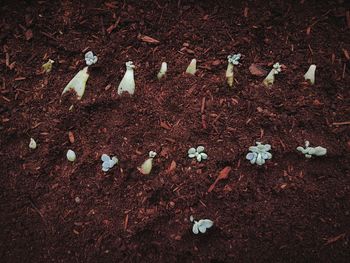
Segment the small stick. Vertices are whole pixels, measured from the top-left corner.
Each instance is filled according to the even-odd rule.
[[[205,121],[206,118],[204,114],[202,114],[202,125],[203,129],[207,129],[206,120]]]
[[[124,225],[124,229],[126,230],[127,229],[129,216],[127,213],[125,218]]]
[[[205,109],[205,103],[206,99],[204,96],[202,99],[201,109],[201,113],[203,114]]]
[[[346,78],[345,77],[346,67],[346,63],[344,63],[342,75],[342,79]]]
[[[349,125],[350,123],[350,121],[347,121],[343,122],[333,122],[332,125],[336,126],[345,125]]]

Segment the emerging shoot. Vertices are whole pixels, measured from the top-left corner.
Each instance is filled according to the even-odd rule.
[[[30,138],[29,148],[32,149],[36,149],[37,148],[37,144],[33,138]]]
[[[69,149],[67,152],[66,156],[69,161],[74,162],[76,160],[76,156],[75,152]]]
[[[47,63],[46,61],[46,63],[42,65],[42,68],[45,73],[47,73],[51,72],[52,68],[52,66],[54,62],[53,60],[49,59]]]
[[[261,144],[260,142],[256,142],[257,146],[253,146],[249,147],[249,151],[252,151],[246,155],[246,159],[250,161],[251,165],[252,164],[262,165],[266,162],[264,161],[272,158],[272,154],[267,151],[270,151],[271,149],[271,145],[267,144]]]
[[[146,175],[150,174],[150,173],[152,169],[153,160],[157,153],[153,151],[150,151],[149,154],[149,158],[140,166],[142,167],[138,167],[138,169],[142,174]]]
[[[312,66],[311,64],[308,70],[305,74],[304,76],[305,80],[310,82],[313,85],[315,82],[315,75],[316,65],[313,64]]]
[[[275,75],[277,75],[280,71],[281,73],[281,67],[279,63],[278,62],[274,64],[272,69],[264,80],[263,83],[266,87],[267,87],[273,84],[275,79]]]
[[[191,158],[196,158],[198,162],[201,162],[202,160],[206,160],[208,157],[206,153],[204,153],[205,148],[202,146],[198,146],[197,149],[193,148],[190,148],[188,151],[188,157]]]
[[[88,80],[89,76],[88,72],[87,74],[88,67],[87,65],[84,69],[79,71],[74,77],[67,85],[64,89],[62,93],[62,95],[70,90],[74,90],[76,93],[78,99],[80,100],[84,94],[87,80]]]
[[[186,73],[193,75],[195,75],[196,71],[197,71],[196,68],[196,59],[192,59],[189,65],[186,70]]]
[[[229,87],[233,87],[234,79],[234,73],[233,71],[234,65],[238,65],[239,63],[239,59],[241,58],[241,54],[239,53],[237,54],[233,54],[228,56],[228,64],[226,72],[227,84],[228,82]]]
[[[311,155],[317,156],[321,156],[326,155],[327,151],[327,149],[323,147],[319,146],[315,147],[309,147],[310,144],[309,141],[305,141],[305,148],[301,147],[302,146],[297,147],[297,150],[301,152],[305,155],[306,158],[310,158],[313,156]]]
[[[134,70],[135,67],[132,61],[128,61],[125,65],[126,65],[126,70],[125,74],[118,87],[118,93],[120,96],[123,92],[127,92],[131,95],[133,95],[135,90]]]
[[[157,77],[159,80],[165,76],[167,71],[167,64],[166,62],[162,62],[160,70],[158,74],[157,73]]]
[[[213,226],[214,222],[208,219],[202,219],[198,221],[194,220],[193,216],[191,214],[190,219],[190,221],[194,223],[192,228],[192,232],[195,234],[202,233],[206,233],[207,229],[211,228]]]
[[[86,53],[85,56],[85,61],[87,66],[90,66],[96,63],[98,59],[97,56],[94,55],[92,51],[90,51]]]
[[[102,167],[102,171],[106,172],[110,169],[113,168],[114,165],[118,163],[118,159],[115,156],[111,158],[106,154],[103,154],[101,157],[102,162],[103,160]]]

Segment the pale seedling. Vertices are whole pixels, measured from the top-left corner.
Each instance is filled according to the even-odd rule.
[[[69,149],[67,152],[66,156],[69,161],[74,162],[76,160],[76,156],[75,152]]]
[[[51,72],[52,68],[52,66],[54,62],[53,60],[49,59],[48,62],[44,63],[42,66],[42,68],[45,73],[47,73]]]
[[[87,66],[88,66],[92,65],[96,63],[98,59],[97,56],[94,55],[92,51],[90,51],[86,53],[85,56],[85,61]]]
[[[110,169],[114,167],[113,166],[117,164],[118,162],[117,156],[116,158],[115,156],[111,158],[106,154],[102,154],[101,159],[103,161],[102,166],[102,171],[106,172]]]
[[[62,95],[70,90],[74,90],[76,94],[78,99],[80,100],[84,94],[86,85],[86,83],[89,77],[88,70],[88,66],[89,66],[96,63],[97,61],[97,56],[93,55],[94,54],[90,51],[85,54],[85,61],[87,66],[83,69],[79,71],[67,85],[64,89],[62,93]]]
[[[126,71],[124,76],[121,81],[118,87],[118,93],[120,96],[123,92],[127,92],[131,95],[133,95],[135,91],[134,69],[135,67],[132,61],[129,61],[125,63],[126,67]]]
[[[273,84],[275,79],[275,75],[277,75],[280,71],[281,73],[281,66],[278,62],[274,64],[272,69],[264,80],[263,83],[266,87],[267,87]]]
[[[186,70],[186,73],[193,75],[195,75],[196,71],[197,71],[196,66],[196,59],[192,59],[189,65]]]
[[[160,70],[158,74],[157,73],[157,77],[159,80],[165,76],[167,71],[167,64],[166,62],[162,62]]]
[[[297,150],[301,152],[305,155],[306,158],[310,158],[313,156],[311,155],[317,156],[321,156],[326,155],[327,151],[327,149],[323,147],[319,146],[315,147],[309,147],[310,144],[309,141],[305,141],[305,148],[301,147],[302,146],[297,147]]]
[[[84,69],[79,71],[74,77],[67,85],[64,89],[62,93],[62,95],[70,90],[74,90],[76,94],[78,99],[80,100],[84,94],[87,80],[88,80],[89,76],[88,72],[87,74],[88,68],[88,66],[87,65]]]
[[[190,219],[190,221],[194,223],[192,228],[192,232],[195,234],[202,233],[206,233],[207,229],[211,228],[213,226],[214,222],[208,219],[202,219],[198,221],[194,220],[193,216],[191,214]]]
[[[234,54],[230,55],[227,57],[228,61],[228,65],[227,67],[226,74],[227,82],[230,87],[232,87],[234,82],[234,75],[233,68],[234,70],[234,65],[238,65],[239,63],[239,59],[241,58],[241,54],[239,52],[238,54]]]
[[[257,146],[253,146],[249,147],[249,151],[252,151],[246,155],[246,159],[250,161],[251,165],[252,164],[262,165],[266,162],[264,161],[272,158],[272,154],[267,151],[271,150],[271,145],[267,144],[261,144],[260,142],[256,142]]]
[[[35,140],[32,138],[30,138],[29,148],[32,149],[36,149],[37,148],[37,144]]]
[[[188,151],[188,157],[191,158],[196,158],[198,162],[201,162],[202,160],[206,160],[208,157],[206,153],[204,153],[205,148],[203,146],[199,146],[196,148],[190,148]]]
[[[152,151],[149,152],[149,158],[140,166],[142,167],[138,167],[138,169],[142,174],[146,175],[150,174],[150,173],[152,169],[153,161],[154,157],[158,154],[156,152]]]
[[[315,75],[316,65],[313,64],[312,66],[311,64],[308,70],[304,75],[305,80],[310,82],[313,85],[315,82]]]

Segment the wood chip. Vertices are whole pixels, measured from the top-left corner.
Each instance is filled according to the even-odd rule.
[[[343,48],[342,50],[344,54],[344,56],[345,56],[347,60],[350,60],[350,56],[347,50]]]
[[[160,124],[161,127],[167,130],[171,130],[171,126],[165,122],[161,121]]]
[[[250,8],[246,7],[244,9],[244,17],[247,18],[248,16],[249,9]]]
[[[170,173],[176,169],[176,162],[173,160],[170,165],[166,172],[167,173],[169,174]]]
[[[311,31],[311,27],[309,26],[306,30],[306,34],[309,35],[310,35]]]
[[[72,143],[73,144],[75,140],[73,132],[69,131],[68,134],[69,139],[70,143]]]
[[[144,42],[152,44],[159,44],[160,42],[160,41],[156,39],[146,35],[143,35],[139,34],[138,37],[138,39]]]
[[[252,75],[258,76],[262,77],[260,76],[265,76],[267,73],[267,71],[262,68],[262,67],[258,65],[253,63],[253,64],[250,65],[249,70]]]
[[[229,174],[231,170],[231,167],[228,166],[226,167],[220,171],[218,176],[212,185],[209,187],[208,192],[210,192],[214,189],[216,185],[219,180],[227,179]]]
[[[33,33],[31,29],[28,29],[25,33],[25,37],[27,41],[31,40],[33,37]]]

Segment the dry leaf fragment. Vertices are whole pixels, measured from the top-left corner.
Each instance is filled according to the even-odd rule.
[[[267,71],[262,68],[262,67],[258,65],[253,63],[253,64],[250,65],[249,70],[252,75],[259,76],[265,76],[267,73]]]
[[[208,192],[210,192],[214,189],[216,185],[219,180],[227,179],[229,174],[231,170],[231,167],[228,166],[226,167],[220,171],[218,176],[212,185],[209,187]]]
[[[138,37],[138,39],[144,42],[152,44],[158,44],[161,42],[156,39],[146,35],[143,35],[139,34]]]

